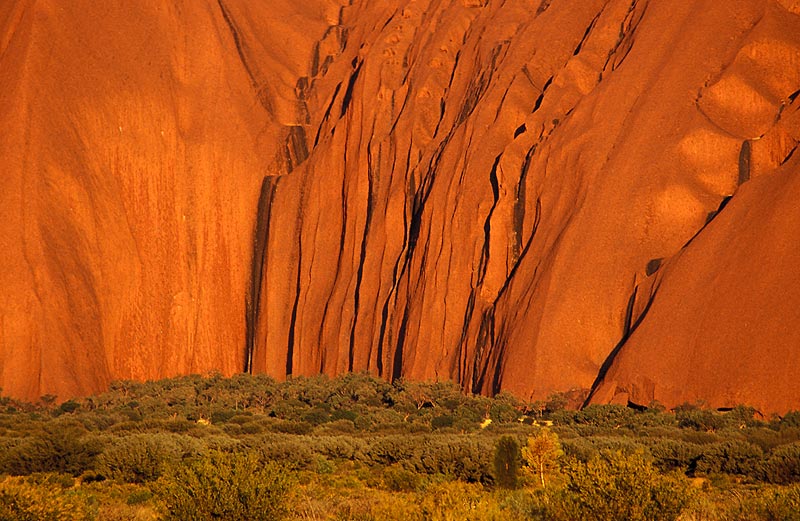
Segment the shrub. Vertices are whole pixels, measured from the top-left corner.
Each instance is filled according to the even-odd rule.
[[[434,429],[448,428],[453,426],[455,420],[453,416],[448,414],[444,414],[436,416],[431,419],[431,427]]]
[[[628,454],[617,451],[602,451],[599,456],[586,463],[572,462],[565,467],[566,485],[562,492],[555,497],[551,505],[550,518],[562,519],[631,520],[674,520],[689,506],[691,499],[691,486],[686,478],[677,474],[662,475],[641,452]]]
[[[654,464],[659,467],[662,471],[679,470],[685,472],[694,466],[695,462],[702,452],[701,446],[677,440],[667,439],[658,439],[648,446],[650,452],[654,459]]]
[[[419,454],[414,460],[416,471],[431,474],[443,474],[467,482],[493,483],[494,479],[492,475],[492,445],[490,440],[484,440],[467,436],[440,436],[426,439]]]
[[[158,479],[169,466],[180,461],[185,457],[197,455],[202,447],[199,441],[189,437],[171,434],[134,434],[116,439],[110,443],[98,458],[97,469],[102,475],[119,481],[131,483],[142,483]]]
[[[389,465],[403,461],[418,461],[419,457],[419,452],[424,449],[421,446],[420,440],[416,440],[406,436],[386,436],[368,440],[367,444],[359,456],[362,461],[372,465]]]
[[[322,407],[314,407],[309,411],[302,416],[302,421],[306,422],[314,426],[322,424],[330,421],[330,416],[329,412]]]
[[[800,481],[800,444],[791,444],[775,448],[768,457],[761,465],[761,475],[764,480],[771,483],[784,484],[794,483]]]
[[[707,409],[703,409],[693,406],[686,405],[678,407],[675,411],[676,417],[679,427],[693,429],[698,431],[713,432],[725,426],[726,422],[724,417],[720,414]]]
[[[763,457],[763,451],[756,445],[744,441],[731,440],[703,447],[701,456],[696,460],[695,472],[707,474],[716,473],[722,473],[744,475],[755,477],[759,468],[759,464]]]
[[[359,417],[357,413],[351,410],[343,409],[338,409],[331,413],[331,421],[344,420],[348,420],[351,422],[355,422],[356,418]]]
[[[306,469],[311,468],[313,461],[313,451],[306,440],[298,440],[291,437],[283,438],[265,438],[256,448],[262,459],[274,462],[284,462],[291,465],[291,469]]]
[[[80,408],[80,404],[73,400],[68,400],[60,405],[55,414],[63,414],[72,413],[76,411],[76,410]]]
[[[362,439],[353,437],[343,436],[326,436],[313,439],[312,449],[317,453],[333,459],[342,459],[351,460],[355,458],[356,453],[361,453],[366,445]]]
[[[415,492],[422,482],[421,476],[415,472],[404,468],[400,465],[396,464],[385,468],[383,471],[383,484],[389,490],[395,492]]]
[[[800,428],[800,411],[789,411],[782,417],[778,424],[778,429],[791,428]]]
[[[578,422],[590,424],[597,427],[614,428],[618,428],[632,423],[636,414],[634,410],[621,405],[589,405],[582,410],[577,418]]]
[[[166,506],[166,520],[179,520],[224,519],[228,521],[276,521],[288,517],[289,480],[286,473],[271,463],[265,465],[252,455],[234,454],[212,451],[187,466],[175,467],[161,479],[156,490]]]
[[[721,503],[722,508],[720,514],[714,518],[739,521],[800,521],[800,486],[796,485],[790,487],[767,487],[754,490],[737,490],[730,493]]]
[[[499,423],[515,422],[521,415],[520,410],[524,409],[525,405],[514,396],[506,392],[501,392],[495,396],[491,403],[489,410],[489,415],[492,420]]]
[[[484,491],[481,485],[461,483],[462,482],[446,482],[434,485],[425,490],[421,501],[420,508],[423,519],[430,521],[477,521],[502,519],[499,507]]]
[[[95,459],[102,449],[102,444],[98,439],[92,436],[87,436],[83,430],[71,425],[63,426],[56,424],[49,424],[44,431],[40,432],[11,446],[7,452],[0,457],[0,472],[16,475],[26,475],[39,472],[50,472],[65,473],[77,476],[85,471],[93,468]]]
[[[95,519],[95,512],[90,498],[74,490],[65,490],[62,486],[52,483],[37,483],[29,478],[7,478],[0,483],[0,521],[53,521],[70,520],[79,521]]]

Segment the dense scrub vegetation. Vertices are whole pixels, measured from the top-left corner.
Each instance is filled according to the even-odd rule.
[[[336,378],[297,378],[280,383],[263,376],[192,376],[146,383],[116,382],[106,394],[57,404],[51,395],[32,405],[0,397],[0,520],[246,519],[371,520],[676,519],[740,520],[800,519],[800,412],[766,420],[746,406],[721,413],[687,405],[668,412],[656,406],[643,410],[619,406],[590,406],[578,411],[564,408],[566,396],[555,396],[546,402],[526,403],[504,393],[494,398],[466,395],[449,383],[386,382],[365,375],[351,374]]]

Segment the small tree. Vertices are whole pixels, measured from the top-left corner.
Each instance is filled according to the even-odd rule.
[[[514,489],[518,487],[519,483],[518,473],[521,466],[520,449],[519,443],[513,436],[505,435],[498,440],[495,452],[494,463],[496,482],[500,487],[508,489]]]
[[[526,445],[522,450],[522,455],[525,471],[530,474],[538,475],[539,481],[542,487],[545,487],[546,481],[545,476],[552,472],[557,466],[557,459],[564,454],[559,440],[557,435],[548,429],[542,429],[536,434],[528,438]]]

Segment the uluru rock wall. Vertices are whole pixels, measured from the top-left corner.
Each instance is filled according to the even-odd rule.
[[[4,129],[0,137],[3,177],[0,242],[3,246],[0,306],[0,385],[6,393],[33,399],[47,392],[63,397],[97,391],[118,377],[141,379],[216,369],[226,373],[242,371],[245,344],[246,292],[251,271],[252,237],[261,182],[266,173],[288,172],[285,138],[305,116],[296,99],[294,82],[310,62],[314,45],[338,19],[338,6],[311,2],[308,13],[299,12],[289,3],[254,8],[222,2],[69,2],[18,0],[0,6],[0,116]],[[294,46],[276,45],[280,40],[296,42]]]
[[[473,392],[511,391],[528,399],[574,388],[593,389],[592,400],[675,403],[700,400],[719,408],[742,402],[777,412],[800,405],[788,384],[800,371],[794,360],[800,288],[794,279],[798,165],[800,64],[800,6],[788,0],[687,1],[591,0],[571,3],[408,0],[303,3],[225,1],[86,5],[20,0],[0,9],[0,116],[7,131],[0,138],[8,189],[3,190],[0,240],[8,254],[3,261],[0,336],[0,383],[6,392],[31,399],[47,392],[65,396],[96,391],[115,378],[151,378],[207,370],[264,372],[277,376],[366,370],[389,378],[454,379]]]

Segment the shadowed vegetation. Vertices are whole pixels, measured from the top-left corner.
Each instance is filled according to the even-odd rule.
[[[800,505],[800,414],[765,419],[746,406],[722,413],[688,405],[669,412],[656,407],[640,410],[614,405],[567,410],[568,396],[555,396],[545,402],[527,403],[505,393],[494,398],[467,395],[451,383],[387,382],[357,373],[334,378],[297,378],[281,383],[262,376],[192,376],[146,383],[116,382],[108,393],[57,404],[51,396],[34,405],[0,397],[0,519],[294,519],[511,520],[534,519],[795,519]]]

